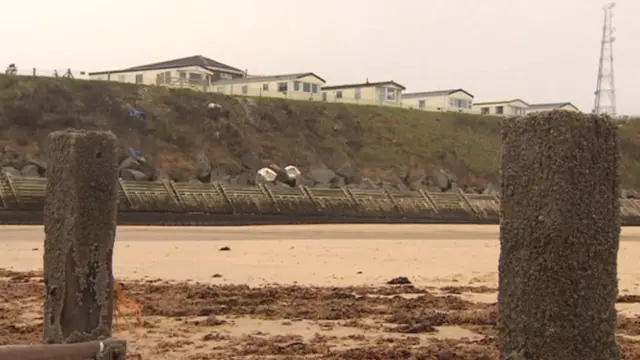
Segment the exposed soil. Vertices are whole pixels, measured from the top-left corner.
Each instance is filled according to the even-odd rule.
[[[129,341],[129,359],[304,359],[498,359],[496,331],[496,304],[466,300],[456,295],[464,293],[492,293],[495,289],[468,286],[425,289],[407,285],[376,287],[304,287],[300,286],[252,288],[244,285],[213,285],[193,283],[173,283],[157,280],[126,282],[126,294],[143,306],[144,326],[135,328],[119,318],[114,334]],[[40,274],[0,270],[0,345],[39,343],[42,337],[41,312],[43,289]],[[619,341],[626,359],[640,359],[640,341],[632,337],[640,334],[640,318],[620,316]],[[634,299],[626,294],[620,301],[629,302]]]

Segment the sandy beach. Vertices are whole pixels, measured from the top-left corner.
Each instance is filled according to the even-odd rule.
[[[274,359],[356,359],[374,353],[392,356],[403,347],[429,358],[448,351],[463,359],[495,359],[497,355],[494,324],[499,249],[497,225],[302,225],[293,226],[177,228],[173,227],[119,227],[115,246],[114,271],[116,278],[127,285],[127,295],[143,305],[144,325],[137,327],[119,321],[114,335],[129,340],[131,359],[223,359],[235,358]],[[0,343],[39,341],[41,302],[38,271],[42,268],[43,227],[0,226],[0,268],[5,269],[0,295],[5,293],[3,306],[13,317],[1,317]],[[631,295],[640,294],[640,269],[636,265],[640,252],[640,228],[623,228],[619,255],[620,294],[628,297],[618,304],[619,313],[634,322],[640,309]],[[635,333],[622,329],[624,345],[631,355],[636,347]],[[9,334],[8,325],[29,327],[20,338]],[[435,312],[446,313],[447,319],[427,326],[426,321]],[[392,286],[385,283],[395,277],[406,277],[412,285]]]

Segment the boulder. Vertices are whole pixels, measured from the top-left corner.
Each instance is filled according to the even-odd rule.
[[[486,188],[482,191],[483,194],[494,195],[499,193],[500,189],[491,183],[489,183]]]
[[[5,159],[12,160],[17,159],[20,157],[18,151],[8,145],[7,144],[4,148],[3,152],[2,150],[3,155],[2,158]]]
[[[147,181],[150,179],[148,175],[143,172],[134,169],[130,169],[126,168],[120,170],[120,178],[122,178],[122,180],[132,181]]]
[[[335,172],[327,168],[313,168],[305,175],[310,179],[317,185],[328,185],[331,181],[331,180],[337,176]]]
[[[256,184],[274,183],[275,182],[278,175],[274,170],[268,167],[267,167],[259,169],[256,173],[256,177],[255,180]]]
[[[230,175],[228,170],[223,168],[213,168],[211,172],[210,181],[213,182],[228,183],[232,176]]]
[[[145,168],[143,165],[133,158],[131,157],[126,157],[120,162],[119,167],[119,171],[126,168],[131,169],[138,170],[136,171],[144,172]]]
[[[296,177],[302,174],[300,172],[296,167],[292,165],[287,165],[283,170],[279,165],[271,163],[268,167],[272,170],[277,174],[275,181],[279,183],[285,184],[291,187],[296,187]]]
[[[449,189],[445,190],[447,192],[456,192],[461,191],[461,189],[459,185],[456,181],[451,181],[450,184],[451,184]]]
[[[452,172],[447,169],[440,169],[440,173],[441,172],[450,179],[449,180],[454,182],[458,182],[458,179],[455,173]]]
[[[204,152],[201,152],[196,155],[197,171],[196,178],[203,183],[207,183],[211,182],[211,173],[212,167],[210,162],[208,158]]]
[[[425,180],[427,176],[425,171],[421,168],[417,167],[408,167],[402,179],[404,185],[410,190],[416,190],[420,188]]]
[[[211,183],[212,179],[211,174],[211,172],[201,170],[196,174],[196,178],[199,182],[204,183]]]
[[[277,174],[287,175],[286,174],[283,168],[278,165],[274,163],[271,163],[271,164],[267,166],[269,168],[275,172]]]
[[[40,177],[40,173],[39,169],[36,165],[30,164],[25,165],[21,168],[20,173],[23,177],[31,177],[36,178]]]
[[[276,173],[276,178],[274,182],[285,183],[286,185],[289,181],[289,178],[286,172],[283,168],[276,164],[272,163],[267,167]]]
[[[237,177],[233,178],[230,179],[230,183],[233,184],[244,186],[251,186],[256,185],[256,173],[247,171],[240,173]]]
[[[27,159],[27,164],[33,165],[37,167],[41,177],[45,175],[47,167],[47,163],[44,161],[36,159],[29,159],[28,161]]]
[[[316,182],[313,180],[303,175],[302,175],[296,178],[296,185],[299,186],[303,186],[312,187],[316,186]],[[329,185],[324,185],[325,187]]]
[[[626,189],[622,189],[621,192],[621,198],[626,199],[636,199],[640,198],[640,197],[637,191],[633,190]]]
[[[339,176],[343,178],[344,178],[346,184],[357,182],[357,172],[355,168],[352,164],[348,163],[346,163],[334,170],[335,173]]]
[[[0,159],[0,166],[5,167],[12,167],[16,169],[20,169],[27,164],[24,159],[20,156],[16,150],[7,146],[4,150],[1,158]]]
[[[345,184],[345,180],[343,177],[337,176],[331,180],[329,184],[329,188],[338,188],[343,187],[347,184]]]
[[[288,166],[285,166],[284,170],[289,180],[294,180],[301,176],[302,174],[300,170],[295,166],[291,165],[286,165]]]
[[[2,167],[2,170],[4,173],[13,177],[19,177],[21,176],[21,172],[18,170],[12,167]]]
[[[147,157],[146,162],[141,162],[131,157],[127,157],[121,162],[118,169],[119,173],[124,169],[132,169],[145,174],[147,180],[155,179],[157,171]]]
[[[433,185],[438,187],[439,188],[441,192],[445,192],[451,189],[452,185],[452,183],[450,179],[444,171],[444,170],[440,169],[440,170],[432,172],[432,174],[430,178]]]

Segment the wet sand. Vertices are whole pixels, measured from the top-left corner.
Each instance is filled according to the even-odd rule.
[[[496,358],[495,309],[499,247],[497,225],[302,225],[295,226],[175,228],[171,227],[119,227],[115,247],[114,271],[116,278],[127,283],[127,294],[143,306],[144,326],[136,328],[127,326],[120,319],[115,335],[130,340],[131,358],[184,359],[263,359],[354,359],[374,356],[393,357],[404,347],[416,355],[434,359],[441,351],[453,351],[460,359]],[[0,268],[6,269],[0,291],[5,296],[4,311],[12,316],[0,317],[0,343],[27,343],[40,340],[41,313],[41,294],[37,271],[42,268],[43,227],[0,227]],[[640,295],[640,270],[636,265],[640,250],[640,228],[623,228],[619,257],[620,295]],[[630,354],[639,346],[629,337],[635,335],[640,300],[629,296],[618,303],[619,314],[629,319],[621,322],[621,335]],[[407,277],[413,286],[390,286],[385,283],[394,277]],[[14,336],[16,323],[25,328],[18,337]]]

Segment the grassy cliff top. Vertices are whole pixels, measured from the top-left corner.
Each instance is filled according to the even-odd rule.
[[[497,183],[501,140],[501,122],[500,118],[454,113],[437,113],[378,106],[369,106],[284,100],[280,99],[235,97],[187,90],[107,82],[61,79],[0,76],[0,152],[7,146],[25,157],[44,158],[43,143],[48,132],[69,127],[113,130],[123,148],[133,147],[149,157],[155,167],[176,180],[192,180],[197,173],[198,161],[204,154],[218,172],[237,176],[256,167],[273,163],[281,165],[293,164],[305,171],[327,168],[337,170],[346,166],[354,170],[360,178],[366,177],[378,184],[395,183],[407,178],[422,179],[442,170],[461,185],[483,190],[489,183]],[[623,183],[626,188],[640,188],[640,120],[621,124],[622,173]],[[145,119],[134,117],[128,111],[133,108],[145,112]]]

